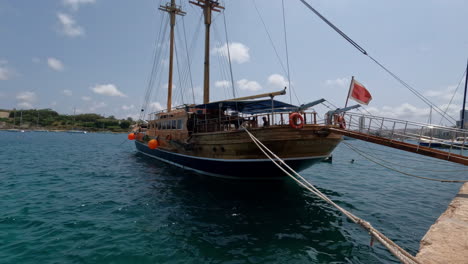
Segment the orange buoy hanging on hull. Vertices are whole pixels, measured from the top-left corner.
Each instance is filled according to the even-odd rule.
[[[129,135],[128,133],[128,140],[134,140],[135,138],[135,134],[134,133],[130,133]]]
[[[159,146],[159,142],[155,139],[153,139],[148,142],[148,147],[151,149],[155,149]]]

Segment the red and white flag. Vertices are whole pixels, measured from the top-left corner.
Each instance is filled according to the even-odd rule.
[[[360,83],[353,79],[351,83],[349,94],[349,98],[350,98],[361,104],[368,105],[369,103],[372,99],[372,97],[369,91]]]

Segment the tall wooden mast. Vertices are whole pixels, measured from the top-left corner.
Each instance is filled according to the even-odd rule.
[[[168,91],[167,106],[167,112],[171,111],[172,101],[172,94],[173,72],[173,66],[174,44],[174,29],[176,22],[176,15],[180,15],[184,16],[186,14],[185,12],[181,10],[180,6],[176,6],[175,1],[176,0],[171,0],[171,3],[166,3],[166,5],[165,6],[161,5],[158,9],[166,12],[169,13],[170,17],[170,46],[169,69]]]
[[[220,6],[218,1],[212,0],[199,0],[197,1],[189,1],[190,3],[198,6],[202,8],[204,13],[205,21],[205,51],[204,74],[204,90],[203,103],[206,104],[210,102],[209,95],[209,84],[210,78],[209,69],[210,59],[209,55],[210,49],[210,27],[212,20],[211,21],[212,15],[212,11],[218,12],[222,11],[219,9],[224,9],[224,7]]]

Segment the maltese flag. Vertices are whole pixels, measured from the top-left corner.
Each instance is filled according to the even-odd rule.
[[[350,98],[361,104],[368,105],[369,103],[372,99],[372,97],[370,93],[365,87],[365,86],[353,79],[351,83],[349,94],[349,98]]]

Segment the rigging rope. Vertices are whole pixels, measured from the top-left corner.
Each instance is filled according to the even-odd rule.
[[[315,9],[308,3],[304,0],[300,0],[304,5],[314,13],[323,21],[333,29],[341,36],[363,54],[370,58],[371,60],[379,66],[385,71],[389,74],[401,84],[408,89],[415,95],[425,103],[430,106],[434,107],[437,112],[447,120],[453,124],[455,120],[453,117],[447,116],[444,115],[442,110],[436,105],[434,104],[428,99],[420,93],[414,88],[399,77],[378,61],[367,53],[367,51],[354,41],[342,31],[333,24],[323,16]],[[453,119],[449,120],[448,118]]]
[[[376,164],[381,166],[399,173],[402,174],[413,177],[432,181],[444,182],[449,183],[464,183],[468,182],[468,180],[449,180],[432,178],[420,176],[404,172],[400,170],[395,169],[380,162],[374,160],[356,148],[350,144],[345,142],[343,142],[345,145],[354,151],[361,156],[370,161]]]
[[[466,73],[467,75],[467,70],[465,70],[461,77],[459,82],[454,93],[453,94],[444,112],[444,116],[442,116],[439,122],[439,125],[443,124],[442,123],[443,117],[446,115],[449,108],[450,107],[453,100],[461,84],[465,78]]]
[[[183,17],[182,19],[183,29],[185,44],[186,53],[188,64],[188,69],[190,82],[192,94],[193,104],[195,104],[195,94],[194,89],[192,76],[191,69],[191,62],[188,50],[187,39],[186,34],[185,21]]]
[[[412,263],[421,264],[416,258],[400,247],[398,245],[376,229],[368,222],[358,217],[335,203],[312,184],[295,171],[280,158],[269,149],[249,131],[244,126],[244,129],[255,144],[274,164],[293,180],[317,196],[336,208],[355,223],[358,224],[369,232],[373,238],[375,238],[382,244],[395,256],[403,263],[408,264]]]
[[[226,43],[228,56],[230,75],[231,79],[232,87],[233,98],[237,98],[236,97],[235,85],[234,80],[232,66],[230,51],[228,35],[227,30],[226,20],[225,13],[223,10],[223,16],[225,33]]]
[[[291,81],[290,70],[289,61],[288,44],[287,39],[286,22],[285,13],[284,0],[282,0],[282,11],[283,21],[284,37],[286,56],[287,68],[288,84],[291,89]],[[292,91],[290,94],[290,104],[292,104]]]
[[[167,30],[167,26],[169,22],[169,18],[168,20],[167,18],[164,25],[162,22],[165,16],[163,16],[165,15],[161,16],[160,26],[157,38],[156,39],[153,54],[153,61],[152,68],[150,72],[148,83],[145,93],[144,100],[141,109],[139,117],[139,120],[144,120],[145,112],[145,111],[148,106],[151,96],[154,84],[155,74],[156,70],[158,70],[158,67],[160,60],[162,52],[158,52],[158,45],[162,45],[163,41],[161,43],[161,38],[162,36],[164,41],[164,37],[166,34]]]

